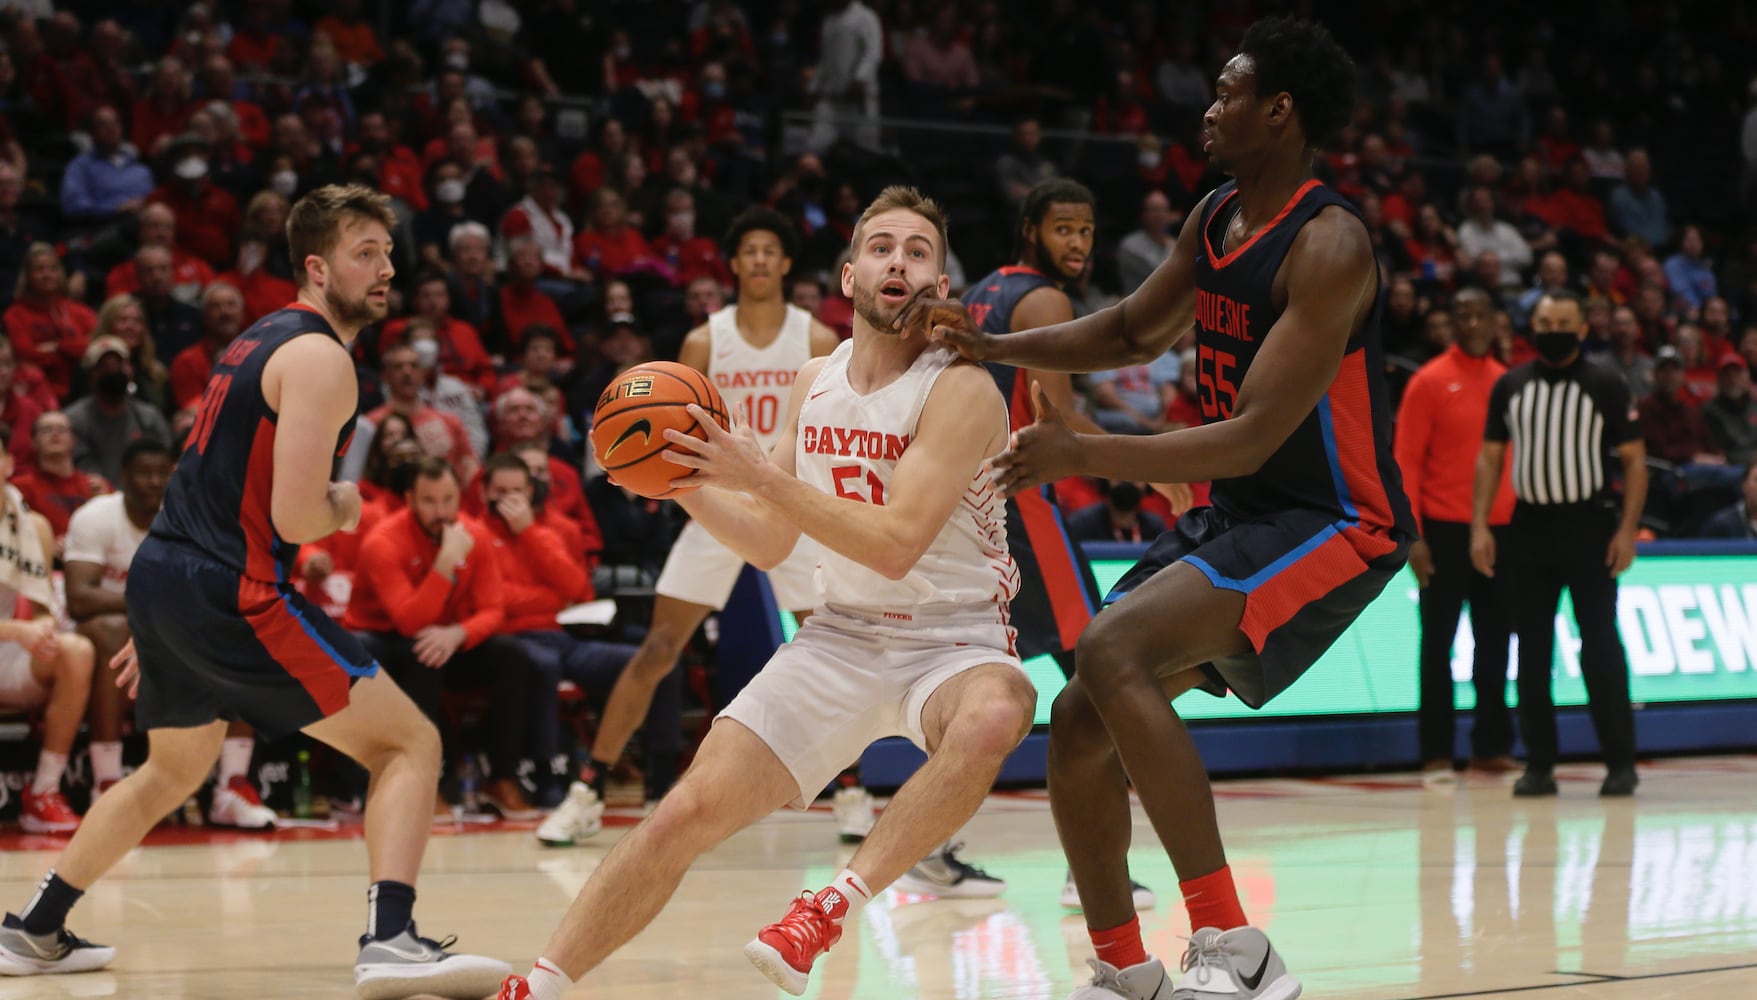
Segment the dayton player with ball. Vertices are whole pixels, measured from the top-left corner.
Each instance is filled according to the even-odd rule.
[[[1013,649],[1006,608],[1018,579],[1006,546],[1004,499],[988,480],[983,461],[1006,447],[1006,405],[985,370],[892,328],[913,294],[945,295],[945,223],[940,207],[910,188],[887,188],[857,221],[841,284],[855,304],[854,339],[800,369],[773,454],[767,456],[748,427],[728,433],[700,406],[688,410],[706,440],[671,430],[664,434],[674,447],[652,461],[672,461],[697,489],[678,499],[707,531],[758,566],[776,565],[805,533],[819,542],[821,603],[816,612],[718,718],[684,778],[594,871],[528,977],[508,978],[502,1000],[554,1000],[654,919],[697,856],[783,805],[802,807],[875,739],[905,735],[929,752],[928,761],[900,790],[846,869],[823,889],[798,896],[783,919],[761,931],[744,949],[748,958],[788,993],[803,993],[814,961],[840,939],[847,919],[966,821],[983,802],[1005,757],[1031,728],[1036,695]],[[857,435],[908,442],[896,457],[840,446]],[[801,427],[816,427],[808,448]]]

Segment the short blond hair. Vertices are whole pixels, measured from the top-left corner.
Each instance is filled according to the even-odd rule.
[[[894,185],[887,187],[868,205],[855,224],[850,244],[851,252],[856,253],[863,240],[865,227],[872,218],[891,210],[905,210],[915,213],[933,225],[939,240],[940,266],[943,272],[949,250],[946,213],[941,205],[912,186]]]
[[[332,185],[316,188],[298,200],[289,211],[286,224],[291,262],[296,283],[303,288],[306,282],[305,258],[312,255],[324,257],[334,249],[344,223],[354,218],[379,222],[388,230],[395,229],[396,219],[388,196],[362,185]]]

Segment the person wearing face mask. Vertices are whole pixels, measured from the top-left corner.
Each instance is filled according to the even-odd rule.
[[[1070,540],[1079,543],[1092,541],[1141,543],[1150,541],[1166,530],[1165,521],[1158,515],[1141,507],[1145,494],[1141,483],[1126,481],[1100,483],[1104,500],[1076,511],[1068,517],[1067,527]]]
[[[131,395],[133,372],[127,344],[116,336],[102,336],[94,339],[85,352],[82,362],[92,386],[92,394],[65,408],[75,436],[74,462],[81,471],[101,476],[110,483],[121,479],[123,452],[131,441],[144,437],[160,441],[169,447],[172,441],[168,424],[158,410]]]
[[[167,205],[175,215],[177,245],[216,270],[228,267],[233,259],[233,236],[242,226],[242,216],[236,199],[227,191],[213,183],[209,176],[209,148],[204,142],[193,136],[182,136],[172,144],[167,160],[171,164],[170,175],[149,197],[148,201]]]
[[[1531,323],[1538,360],[1516,367],[1498,379],[1490,395],[1487,423],[1475,470],[1470,547],[1472,564],[1483,576],[1507,575],[1519,650],[1518,677],[1519,726],[1528,752],[1526,770],[1513,789],[1516,797],[1556,796],[1557,729],[1551,687],[1554,621],[1561,590],[1568,588],[1581,638],[1579,662],[1589,698],[1592,720],[1608,770],[1600,795],[1631,796],[1637,787],[1635,733],[1625,652],[1617,627],[1617,579],[1635,559],[1635,542],[1647,491],[1646,449],[1627,384],[1615,371],[1585,362],[1579,347],[1586,327],[1582,301],[1569,290],[1548,290],[1538,299]],[[1515,505],[1503,552],[1490,528],[1491,510],[1510,444]],[[1613,450],[1621,466],[1623,486],[1620,505],[1614,493],[1616,469],[1608,459]]]
[[[432,164],[427,174],[430,208],[415,215],[413,230],[420,262],[424,267],[443,272],[450,270],[446,254],[451,228],[469,220],[465,206],[466,186],[463,167],[458,162],[444,158]]]
[[[665,196],[664,230],[650,243],[653,254],[666,263],[673,273],[675,286],[683,287],[700,277],[713,278],[723,287],[731,287],[732,276],[714,240],[698,235],[694,198],[689,191],[676,187]]]
[[[1118,245],[1117,264],[1122,293],[1127,294],[1139,287],[1153,270],[1169,257],[1177,241],[1171,230],[1180,221],[1164,191],[1151,190],[1143,198],[1138,229],[1126,235]]]

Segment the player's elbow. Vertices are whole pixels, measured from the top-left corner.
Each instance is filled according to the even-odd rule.
[[[911,573],[925,553],[928,546],[926,543],[918,544],[900,540],[897,544],[887,545],[872,568],[887,579],[893,581],[900,581]]]

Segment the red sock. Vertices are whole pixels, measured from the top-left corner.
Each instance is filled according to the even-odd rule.
[[[1135,917],[1125,924],[1108,930],[1089,930],[1089,936],[1096,950],[1097,958],[1119,969],[1124,969],[1146,962],[1147,958],[1141,936],[1139,918]]]
[[[1223,931],[1245,926],[1248,922],[1242,910],[1229,866],[1223,866],[1219,870],[1192,880],[1180,882],[1192,931],[1204,928],[1213,928]]]

